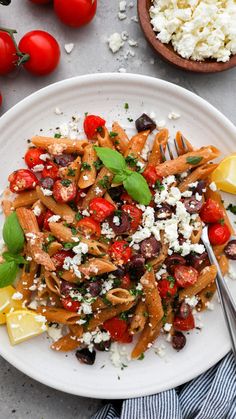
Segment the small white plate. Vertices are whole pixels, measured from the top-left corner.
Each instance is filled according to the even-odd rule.
[[[130,135],[133,131],[134,123],[129,122],[127,118],[136,119],[143,112],[155,112],[157,121],[165,120],[172,136],[179,129],[196,146],[213,144],[221,149],[223,154],[235,152],[236,128],[219,112],[209,104],[194,94],[175,85],[150,77],[127,74],[103,74],[78,77],[54,84],[35,93],[16,105],[0,119],[1,173],[0,181],[1,191],[6,186],[8,174],[23,165],[22,157],[27,147],[27,139],[44,129],[44,133],[50,134],[50,128],[54,128],[74,115],[80,115],[82,121],[85,112],[101,115],[107,120],[107,124],[110,128],[112,121],[118,120]],[[216,298],[214,311],[208,311],[201,315],[203,326],[202,331],[196,330],[188,335],[186,347],[178,353],[172,349],[168,343],[164,342],[166,349],[166,357],[160,358],[153,349],[147,352],[143,361],[134,361],[121,371],[112,366],[107,353],[98,353],[96,362],[94,366],[81,365],[73,354],[66,355],[49,350],[50,341],[45,336],[37,338],[15,347],[10,346],[5,327],[0,327],[0,354],[14,366],[29,376],[51,387],[76,395],[99,398],[128,398],[147,395],[169,389],[188,381],[206,370],[222,358],[230,350],[230,343],[220,307]],[[169,120],[167,116],[172,110],[182,116],[177,120]],[[229,285],[236,296],[236,281],[229,280]],[[59,116],[54,113],[56,106],[62,110],[63,114]],[[130,105],[128,111],[123,107],[126,102]],[[231,196],[230,202],[235,202],[235,196]],[[160,346],[159,340],[155,346]]]

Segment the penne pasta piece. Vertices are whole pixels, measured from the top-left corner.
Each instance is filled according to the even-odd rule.
[[[196,220],[196,221],[198,224],[198,226],[196,230],[193,230],[190,238],[191,242],[192,243],[194,244],[199,243],[199,242],[201,239],[202,230],[203,228],[201,220],[199,216],[198,217]]]
[[[92,144],[90,144],[86,146],[84,150],[84,154],[82,160],[82,167],[79,178],[78,182],[78,186],[80,189],[84,189],[89,187],[95,183],[97,171],[94,164],[97,160],[97,156]]]
[[[176,141],[178,148],[180,156],[181,155],[185,154],[186,152],[187,151],[189,152],[194,150],[191,144],[183,135],[179,130],[176,134]],[[187,149],[184,147],[184,143],[186,145]]]
[[[3,212],[6,217],[12,213],[15,207],[14,206],[13,202],[5,199],[3,199],[1,204],[2,206]]]
[[[59,174],[61,178],[70,180],[76,184],[77,184],[79,178],[81,166],[81,159],[79,155],[72,163],[65,167],[60,168],[59,170]]]
[[[144,328],[147,321],[148,314],[146,304],[141,299],[136,306],[136,308],[130,324],[129,331],[129,333],[133,335],[138,333],[142,331]]]
[[[99,310],[106,308],[107,308],[107,304],[103,301],[101,297],[97,297],[95,301],[92,304],[92,308],[93,312]]]
[[[82,343],[77,340],[78,338],[71,332],[68,333],[68,334],[62,337],[51,345],[51,349],[62,352],[67,352],[72,351],[78,348],[81,344]]]
[[[43,148],[53,155],[59,155],[63,153],[71,154],[74,153],[81,155],[84,153],[84,149],[88,143],[88,141],[84,139],[82,140],[74,140],[66,138],[56,138],[40,136],[34,136],[31,140],[32,144],[33,144],[37,147]]]
[[[143,161],[143,160],[140,155],[145,145],[150,132],[148,129],[147,131],[143,131],[135,135],[131,138],[129,142],[126,150],[124,154],[124,157],[131,156],[138,159],[138,160]]]
[[[197,305],[197,310],[200,311],[207,309],[207,303],[211,301],[216,291],[216,284],[214,280],[211,284],[210,284],[200,292],[197,296],[197,297],[199,300],[198,304]]]
[[[121,304],[130,302],[135,300],[135,297],[131,295],[129,291],[123,288],[115,288],[110,290],[106,293],[106,297],[109,302],[113,305]]]
[[[140,336],[138,341],[135,346],[131,354],[131,358],[139,358],[146,350],[150,348],[155,340],[159,334],[162,326],[162,322],[160,321],[156,326],[155,328],[152,328],[150,324],[148,323],[147,322]]]
[[[218,257],[218,262],[223,275],[224,276],[228,273],[229,269],[229,261],[225,254],[222,254],[222,255]]]
[[[184,299],[186,297],[192,297],[197,294],[205,288],[215,280],[217,272],[215,265],[210,265],[212,266],[208,266],[202,270],[195,284],[180,290],[179,295],[179,299],[180,301]]]
[[[126,133],[122,127],[120,126],[118,122],[114,122],[112,125],[112,132],[116,133],[117,135],[111,138],[112,141],[116,149],[123,154],[124,154],[128,146],[129,140],[129,139]]]
[[[59,242],[53,241],[55,242],[51,242],[48,246],[48,249],[47,250],[50,257],[51,257],[56,253],[61,250],[62,250],[63,246]]]
[[[102,133],[100,133],[98,132],[97,136],[98,142],[100,147],[104,147],[114,149],[114,146],[111,138],[110,137],[109,133],[106,127],[104,127]]]
[[[37,312],[42,315],[45,316],[48,322],[54,322],[63,324],[68,325],[72,324],[76,324],[77,321],[80,320],[80,315],[76,314],[77,313],[70,312],[62,308],[53,307],[49,306],[42,306],[37,308]]]
[[[36,217],[32,210],[22,207],[16,209],[16,213],[20,224],[24,232],[24,234],[30,234],[30,233],[34,234],[39,233],[40,235],[40,232]]]
[[[91,319],[88,324],[87,331],[91,331],[95,329],[99,326],[103,324],[105,321],[117,316],[121,313],[125,311],[127,311],[135,305],[135,301],[131,302],[117,305],[116,306],[108,307],[99,311],[94,313],[94,315]]]
[[[75,212],[71,209],[69,205],[65,204],[58,203],[50,196],[45,196],[43,193],[42,189],[38,186],[37,185],[36,189],[38,197],[42,203],[56,215],[60,215],[62,219],[69,223],[73,223],[75,216]]]
[[[23,297],[22,298],[22,302],[26,303],[27,304],[30,302],[33,290],[29,289],[34,285],[35,274],[36,276],[38,265],[33,261],[31,261],[29,265],[24,265],[21,276],[20,277],[17,283],[16,287],[16,291],[21,293]]]
[[[95,182],[90,188],[88,192],[84,198],[83,197],[82,205],[82,209],[87,209],[89,206],[90,201],[94,198],[98,197],[102,197],[105,194],[106,190],[103,185],[104,185],[104,180],[108,188],[111,183],[113,178],[113,174],[105,167],[103,167],[98,174],[98,175]]]
[[[205,179],[215,170],[218,165],[218,164],[207,163],[201,166],[200,166],[191,172],[178,186],[178,187],[181,192],[185,192],[189,188],[189,184],[194,183],[197,181],[204,179]]]
[[[57,274],[53,273],[46,271],[45,274],[45,282],[47,286],[48,289],[53,293],[59,296],[61,295],[60,290],[60,285],[61,281],[60,280],[56,275]]]
[[[160,149],[160,145],[162,145],[163,149],[164,152],[165,150],[169,135],[169,133],[167,129],[162,129],[161,131],[156,134],[153,145],[152,150],[150,154],[148,162],[148,166],[150,165],[155,166],[161,163],[162,162],[162,158]]]
[[[118,268],[113,263],[105,259],[99,258],[91,258],[84,264],[78,266],[79,271],[83,274],[86,279],[87,277],[87,279],[96,275],[97,276],[101,275],[105,273],[109,273],[114,271]],[[67,271],[62,273],[62,278],[68,281],[68,282],[72,282],[75,283],[83,281],[83,279],[78,278],[74,273],[70,271]]]
[[[145,299],[145,303],[147,308],[147,310],[149,317],[148,321],[152,329],[156,328],[157,324],[160,322],[164,315],[164,313],[161,300],[157,286],[153,269],[150,271],[146,271],[145,273],[140,280],[141,283],[143,287],[143,291]]]
[[[19,194],[17,196],[14,200],[13,202],[13,206],[15,209],[23,206],[24,207],[32,206],[38,199],[38,195],[36,191],[37,190],[31,190],[33,191],[22,192]]]

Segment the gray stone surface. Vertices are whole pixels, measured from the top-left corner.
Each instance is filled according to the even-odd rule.
[[[18,29],[18,41],[25,32],[35,29],[47,30],[55,35],[61,46],[62,54],[60,67],[55,73],[48,77],[42,78],[36,78],[23,71],[5,78],[0,78],[0,90],[4,97],[4,104],[0,112],[5,112],[24,97],[53,82],[78,75],[101,72],[114,72],[123,67],[129,72],[149,75],[170,81],[191,90],[208,101],[225,114],[232,122],[236,123],[236,97],[235,93],[236,79],[236,68],[224,73],[213,75],[207,75],[189,74],[171,67],[156,57],[144,39],[138,24],[129,19],[137,14],[136,9],[136,0],[133,8],[128,9],[126,20],[119,21],[117,17],[119,0],[100,0],[96,18],[90,25],[79,30],[72,30],[62,25],[56,18],[52,10],[46,7],[39,7],[26,0],[12,0],[12,5],[8,7],[0,7],[0,26]],[[90,418],[92,413],[101,405],[101,401],[94,400],[72,396],[50,389],[30,379],[12,367],[0,358],[0,419],[14,418],[19,419],[31,418],[36,419],[55,419]],[[138,41],[139,47],[131,48],[126,44],[119,53],[113,55],[109,50],[106,43],[108,36],[116,31],[120,33],[123,29],[129,33],[129,38]],[[64,43],[75,43],[75,48],[71,54],[67,55],[64,49]],[[129,49],[135,52],[135,57],[124,58],[125,52]],[[128,4],[132,1],[128,0]]]

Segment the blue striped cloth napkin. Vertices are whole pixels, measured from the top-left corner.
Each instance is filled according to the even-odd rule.
[[[226,357],[213,367],[206,372],[195,379],[179,387],[155,395],[125,400],[119,409],[111,403],[106,405],[95,414],[91,419],[236,419],[236,364],[231,352]]]

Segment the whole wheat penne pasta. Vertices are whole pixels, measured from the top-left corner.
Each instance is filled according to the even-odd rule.
[[[51,349],[62,352],[67,352],[72,351],[76,349],[80,346],[81,343],[79,342],[77,337],[71,332],[68,333],[68,334],[62,337],[51,345]]]
[[[26,302],[26,304],[30,302],[33,290],[29,289],[34,285],[35,274],[36,276],[38,266],[34,261],[30,261],[29,265],[25,265],[23,269],[20,277],[17,283],[16,287],[16,291],[21,293],[23,297],[22,298],[22,302]]]
[[[100,147],[104,147],[114,149],[114,146],[111,138],[110,137],[109,133],[106,127],[104,127],[102,132],[100,133],[98,132],[97,136],[98,142]]]
[[[193,151],[193,148],[191,144],[183,135],[180,131],[177,131],[176,136],[176,142],[178,147],[179,153],[180,155],[184,154],[188,151]],[[184,143],[187,146],[185,147],[184,148]]]
[[[156,327],[152,328],[150,324],[147,322],[141,334],[137,343],[132,351],[131,356],[134,360],[134,358],[139,358],[146,350],[150,348],[155,340],[159,334],[162,326],[162,322],[157,323]]]
[[[190,184],[200,180],[205,179],[215,170],[218,165],[219,164],[207,163],[201,166],[200,166],[191,172],[178,186],[179,190],[182,192],[186,191],[189,187]]]
[[[107,308],[107,304],[105,303],[101,297],[97,297],[97,298],[92,304],[92,310],[93,312],[96,311],[106,308]]]
[[[84,275],[80,278],[78,278],[73,271],[67,271],[63,272],[62,277],[65,280],[69,282],[75,283],[79,283],[84,281],[85,279],[89,279],[90,277],[102,275],[105,273],[109,273],[115,271],[117,268],[113,263],[105,259],[99,258],[91,258],[89,261],[84,264],[78,266],[79,271]]]
[[[203,227],[202,224],[200,217],[198,215],[198,219],[197,217],[196,222],[198,223],[197,228],[193,230],[190,238],[191,242],[191,243],[195,244],[200,242],[198,241],[200,241]]]
[[[99,326],[103,324],[105,321],[117,316],[121,313],[125,311],[127,311],[135,305],[135,300],[131,302],[122,304],[106,308],[95,312],[93,318],[89,321],[87,329],[89,331],[91,331],[95,329]]]
[[[75,183],[77,185],[80,173],[81,165],[81,158],[79,155],[73,162],[66,167],[63,167],[59,169],[59,174],[61,178],[70,180],[70,181]]]
[[[104,181],[108,187],[111,183],[113,178],[113,174],[105,167],[103,167],[98,174],[94,184],[91,186],[87,194],[83,199],[82,204],[82,209],[87,209],[91,200],[96,197],[101,197],[105,194],[106,190],[106,188],[104,188]]]
[[[162,129],[161,131],[157,133],[154,140],[153,145],[149,158],[148,162],[148,166],[150,165],[155,166],[161,163],[162,162],[162,158],[160,148],[160,144],[163,148],[163,151],[166,151],[165,150],[169,135],[169,133],[167,129]]]
[[[36,190],[31,190],[33,191],[22,192],[19,194],[17,196],[14,200],[13,202],[13,206],[15,209],[19,207],[27,207],[32,205],[38,200],[38,196]]]
[[[40,200],[38,200],[33,203],[35,204],[33,204],[31,209],[32,209],[34,213],[38,211],[40,215],[45,213],[46,212],[46,208],[45,207]]]
[[[131,295],[129,291],[123,288],[115,288],[110,290],[106,293],[106,297],[109,302],[113,305],[121,304],[130,302],[135,300],[135,297]]]
[[[82,140],[74,140],[66,138],[56,138],[40,136],[34,136],[31,140],[32,144],[33,144],[38,147],[42,148],[48,151],[50,154],[55,155],[59,155],[63,153],[72,154],[72,153],[76,153],[80,155],[82,155],[84,151],[84,149],[88,143],[88,141],[84,139]]]
[[[118,134],[115,136],[111,137],[111,139],[116,149],[123,154],[124,154],[128,146],[129,140],[129,139],[126,133],[122,127],[120,126],[118,122],[114,122],[112,125],[112,132]]]
[[[218,262],[223,275],[223,276],[227,274],[229,270],[229,261],[225,254],[223,254],[218,257]]]
[[[148,315],[146,304],[141,299],[136,306],[134,314],[131,321],[129,329],[129,333],[133,335],[138,333],[142,331],[147,321]]]
[[[124,154],[125,157],[129,156],[129,155],[133,157],[139,159],[137,160],[143,161],[143,160],[140,155],[144,147],[150,133],[150,132],[148,129],[147,131],[143,131],[133,136],[130,140],[128,144],[128,146]]]
[[[155,328],[156,326],[164,316],[164,313],[161,300],[157,286],[153,269],[150,271],[146,271],[145,273],[140,280],[141,283],[143,287],[143,291],[145,299],[145,303],[146,305],[149,318],[148,320],[152,328]]]
[[[63,247],[62,244],[56,241],[53,241],[55,242],[51,242],[48,246],[48,249],[47,250],[50,257],[51,257],[56,253],[61,250],[62,250]]]
[[[82,166],[78,182],[78,187],[81,189],[87,188],[94,184],[94,183],[96,179],[97,171],[94,164],[97,160],[97,156],[93,146],[93,144],[90,144],[86,146],[84,150],[84,154],[82,160]]]
[[[78,338],[80,338],[82,336],[83,332],[83,327],[81,325],[77,324],[72,324],[68,326],[69,330]]]
[[[76,324],[77,321],[80,320],[80,315],[76,314],[77,313],[70,312],[62,308],[48,306],[37,307],[37,312],[45,316],[48,322],[54,322],[63,324],[68,325],[72,324]]]
[[[197,305],[197,310],[200,311],[207,309],[207,303],[211,301],[215,293],[217,288],[216,286],[216,282],[214,281],[210,284],[199,293],[197,295],[197,299],[198,297],[199,301]]]
[[[3,211],[3,212],[6,217],[12,213],[15,207],[14,206],[13,202],[9,200],[5,199],[3,199],[1,203],[1,204]]]
[[[62,219],[69,223],[73,223],[75,216],[75,212],[71,209],[69,205],[61,203],[57,203],[51,196],[45,196],[42,190],[38,185],[36,189],[38,197],[42,203],[56,215],[60,215]]]
[[[235,233],[230,221],[227,213],[222,201],[222,198],[219,192],[218,191],[214,191],[208,186],[206,189],[206,198],[209,199],[209,198],[217,202],[219,205],[223,215],[222,214],[222,219],[223,217],[224,221],[229,228],[232,235],[236,234]]]
[[[220,153],[218,149],[213,146],[207,146],[194,151],[192,151],[180,156],[173,160],[169,160],[162,163],[157,166],[158,170],[158,174],[164,177],[171,175],[179,174],[188,170],[204,164],[218,157]],[[194,161],[194,164],[189,162]],[[192,159],[195,158],[195,160]]]
[[[48,288],[51,292],[56,294],[60,296],[61,294],[60,289],[60,285],[61,281],[60,280],[55,273],[53,273],[46,271],[45,274],[45,282]]]
[[[212,266],[208,266],[202,270],[195,284],[190,286],[183,289],[179,292],[179,299],[180,301],[184,299],[186,297],[191,297],[197,294],[202,290],[205,288],[215,280],[217,272],[215,265],[210,265]]]
[[[40,232],[37,220],[35,215],[32,210],[28,209],[24,207],[21,207],[16,209],[16,213],[20,224],[25,234],[30,234],[30,233],[34,234],[36,233],[40,233]]]

